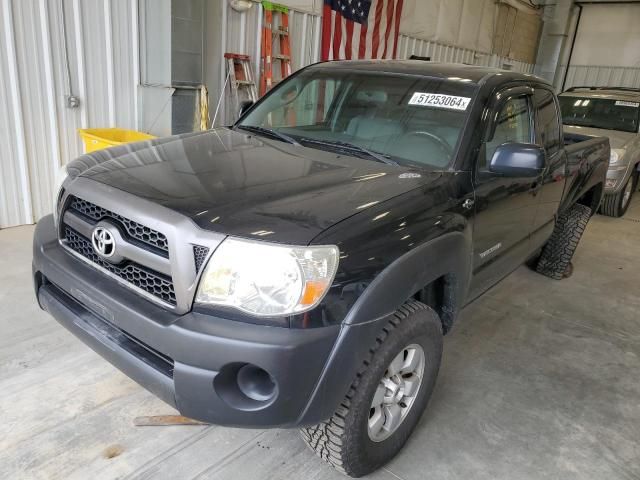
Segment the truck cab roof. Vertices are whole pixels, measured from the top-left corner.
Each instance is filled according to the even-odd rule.
[[[483,66],[435,62],[420,60],[352,60],[350,61],[332,61],[315,64],[312,68],[341,69],[411,75],[418,75],[427,77],[458,81],[480,85],[484,83],[489,79],[497,80],[506,83],[514,81],[533,81],[540,83],[549,84],[546,80],[531,74],[522,73],[501,69]]]

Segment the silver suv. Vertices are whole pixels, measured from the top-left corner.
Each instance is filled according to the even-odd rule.
[[[565,133],[575,133],[609,137],[611,146],[610,165],[607,174],[604,197],[600,209],[601,214],[616,217],[623,216],[638,185],[638,166],[640,162],[640,136],[639,132],[640,116],[640,89],[621,87],[573,87],[559,95]]]

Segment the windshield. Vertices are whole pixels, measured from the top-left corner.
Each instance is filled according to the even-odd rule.
[[[283,141],[296,142],[307,147],[339,152],[388,163],[444,168],[450,164],[467,115],[476,86],[461,79],[446,80],[404,75],[312,68],[301,72],[277,87],[236,126]]]
[[[640,103],[631,101],[591,97],[583,98],[571,96],[560,96],[559,100],[562,112],[563,124],[568,125],[588,127],[629,132],[637,132],[639,123]]]

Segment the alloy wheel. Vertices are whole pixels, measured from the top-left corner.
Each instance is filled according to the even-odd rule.
[[[371,404],[368,421],[368,434],[370,439],[375,442],[381,442],[393,434],[402,423],[410,411],[420,390],[425,368],[425,356],[423,348],[417,344],[410,344],[397,354],[387,368],[377,387]]]

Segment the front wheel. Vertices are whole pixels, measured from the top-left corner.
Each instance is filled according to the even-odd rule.
[[[346,396],[330,419],[320,424],[301,430],[303,438],[309,447],[319,456],[341,472],[353,477],[365,475],[379,468],[393,458],[405,444],[419,420],[433,391],[442,355],[442,328],[440,319],[434,311],[420,302],[409,301],[393,315],[388,324],[381,332],[353,382]]]
[[[622,189],[616,194],[605,194],[600,210],[600,213],[607,216],[616,217],[620,217],[625,214],[630,204],[633,195],[636,189],[638,180],[638,175],[635,171],[629,178]]]

